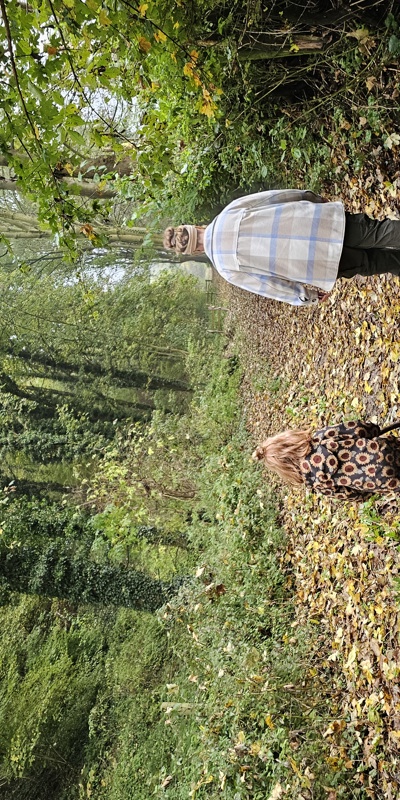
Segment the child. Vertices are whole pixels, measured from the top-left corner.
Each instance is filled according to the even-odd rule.
[[[314,433],[302,430],[289,430],[266,439],[253,453],[254,460],[262,460],[286,482],[296,485],[305,485],[325,495],[341,499],[351,499],[364,500],[374,494],[386,494],[400,491],[400,441],[393,435],[383,438],[382,434],[400,425],[399,422],[382,430],[376,424],[352,421],[328,427]]]

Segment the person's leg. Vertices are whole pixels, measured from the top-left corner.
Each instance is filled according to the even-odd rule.
[[[394,220],[386,219],[382,221],[376,220],[371,218],[365,214],[351,214],[346,211],[346,221],[344,241],[345,246],[351,248],[360,248],[365,250],[372,249],[391,249],[400,250],[400,220]]]
[[[378,274],[391,273],[396,275],[400,275],[400,250],[396,250],[368,249],[366,250],[344,246],[338,269],[338,277],[349,278],[356,276],[354,275],[370,276]]]

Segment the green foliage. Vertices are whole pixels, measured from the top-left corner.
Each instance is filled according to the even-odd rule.
[[[10,593],[15,592],[61,598],[76,603],[126,606],[152,612],[165,603],[168,597],[177,590],[177,585],[164,583],[143,572],[105,561],[100,562],[89,557],[93,539],[92,529],[85,514],[79,514],[69,507],[60,508],[58,504],[22,498],[12,501],[6,510],[0,546],[0,578],[3,602],[8,600]]]
[[[398,46],[398,15],[389,13],[384,27],[384,8],[360,7],[337,14],[331,4],[315,4],[300,16],[296,4],[280,2],[264,9],[260,3],[168,3],[158,0],[136,5],[126,0],[84,3],[79,0],[67,3],[33,0],[28,9],[18,4],[5,4],[1,31],[3,68],[11,78],[0,91],[1,147],[23,190],[38,203],[40,224],[56,233],[73,259],[78,255],[76,235],[79,230],[93,243],[106,243],[107,231],[95,231],[102,214],[98,199],[87,203],[76,197],[64,177],[73,174],[81,176],[94,153],[101,159],[94,177],[100,190],[111,180],[118,195],[136,201],[131,218],[179,217],[207,219],[238,190],[302,183],[316,189],[327,176],[332,177],[341,164],[332,162],[332,146],[349,148],[342,160],[357,168],[369,155],[371,143],[380,146],[393,105],[377,89],[383,62],[395,59]],[[376,107],[380,123],[366,127],[358,122],[369,103]],[[131,173],[115,180],[115,158],[131,157]],[[335,114],[351,118],[352,130],[341,128],[332,136],[331,121]],[[108,167],[103,152],[113,153],[114,167]],[[330,37],[327,41],[325,16],[329,21]],[[314,49],[301,48],[312,38]]]
[[[300,631],[292,625],[291,575],[284,572],[284,535],[277,525],[272,500],[252,462],[243,430],[217,453],[209,451],[199,478],[201,498],[189,535],[199,563],[195,578],[164,610],[154,646],[146,635],[142,641],[148,667],[134,665],[128,640],[109,676],[123,694],[131,684],[136,699],[109,707],[99,701],[101,739],[92,736],[92,769],[87,763],[82,794],[89,788],[101,799],[163,797],[168,785],[178,800],[193,796],[250,799],[267,797],[279,782],[293,799],[313,781],[313,790],[322,793],[325,786],[338,789],[338,797],[346,797],[342,771],[328,772],[320,732],[325,723],[325,701],[320,694],[325,675],[317,682],[318,643],[312,630]],[[104,741],[105,731],[119,730],[112,749]],[[201,512],[201,505],[207,506],[207,518]]]
[[[4,568],[2,613],[0,621],[0,775],[4,800],[84,800],[144,800],[169,794],[178,800],[224,797],[228,800],[263,800],[284,790],[287,796],[348,797],[351,775],[340,763],[330,772],[323,736],[330,680],[328,667],[318,676],[319,640],[312,630],[299,631],[293,624],[292,577],[285,567],[285,541],[276,521],[273,500],[252,462],[238,395],[241,367],[224,358],[221,343],[204,342],[205,299],[192,280],[166,272],[155,282],[139,267],[117,283],[97,277],[81,258],[78,271],[30,258],[19,271],[9,262],[1,272],[1,452],[8,470],[18,477],[2,498],[0,561]],[[77,198],[64,176],[81,175],[94,153],[101,163],[93,178],[100,190],[112,182],[124,222],[140,219],[158,228],[164,220],[205,221],[236,193],[275,186],[304,185],[317,189],[328,176],[337,180],[368,162],[372,150],[396,150],[398,137],[391,123],[394,86],[384,68],[396,59],[399,35],[395,14],[380,28],[379,8],[364,25],[362,8],[337,27],[327,3],[322,21],[281,0],[267,8],[258,3],[150,0],[146,3],[68,0],[4,4],[0,58],[7,81],[0,86],[1,150],[27,196],[37,203],[40,225],[56,234],[71,260],[78,258],[77,233],[83,233],[92,245],[105,245],[111,204]],[[292,49],[297,34],[321,33],[329,23],[330,38],[317,53],[256,60],[244,52],[251,42],[265,47],[258,34],[283,36]],[[73,466],[80,488],[70,497],[50,502],[48,480]],[[116,159],[129,155],[131,174],[117,179],[101,161],[105,148]],[[28,467],[48,488],[42,501],[21,480]],[[115,607],[121,603],[153,610],[170,598],[159,617]],[[194,575],[172,601],[175,574]],[[22,589],[65,598],[56,600],[12,594]],[[258,385],[278,392],[279,381],[267,375]],[[377,520],[366,518],[372,536],[381,535]],[[350,786],[355,797],[363,795],[363,788]]]
[[[73,607],[25,597],[17,604],[1,611],[1,684],[0,713],[2,736],[0,746],[3,795],[8,800],[17,796],[23,800],[39,800],[46,791],[62,797],[64,783],[72,780],[79,764],[81,747],[87,736],[87,720],[103,676],[103,669],[98,654],[104,643],[103,633],[93,617],[90,633],[81,634]]]
[[[126,449],[125,434],[130,441],[132,432],[125,432],[122,421],[136,431],[133,421],[149,419],[155,408],[165,409],[173,420],[172,412],[183,413],[191,398],[191,381],[197,381],[195,374],[189,376],[186,366],[187,353],[193,342],[202,341],[207,312],[205,295],[195,279],[178,271],[162,274],[154,281],[146,272],[109,286],[106,278],[95,278],[89,269],[82,277],[84,289],[79,282],[66,280],[64,266],[60,265],[40,278],[32,273],[1,273],[0,304],[4,312],[0,344],[0,453],[2,457],[1,477],[4,485],[14,480],[31,482],[29,492],[41,491],[45,482],[70,487],[86,480],[104,458],[104,470],[110,453],[116,448]],[[90,303],[85,293],[90,291]]]
[[[2,392],[0,407],[0,452],[4,460],[12,453],[23,453],[34,461],[43,465],[61,461],[71,461],[100,452],[109,438],[114,435],[114,429],[112,425],[107,426],[98,422],[90,421],[87,414],[75,414],[64,405],[56,408],[53,417],[41,416],[42,411],[35,400],[19,399],[12,395]]]
[[[21,567],[21,543],[43,553],[33,569],[21,573],[49,594],[49,563],[60,588],[74,583],[74,591],[62,601],[11,598],[0,624],[0,719],[4,721],[0,752],[6,800],[23,797],[27,782],[33,799],[41,800],[39,786],[56,800],[80,800],[94,795],[101,800],[162,798],[168,786],[178,800],[193,796],[247,800],[268,797],[279,782],[286,787],[288,797],[295,799],[310,786],[321,798],[327,786],[345,798],[341,768],[329,773],[321,733],[326,727],[327,669],[318,677],[319,642],[313,631],[293,627],[292,576],[285,569],[285,538],[277,523],[274,501],[251,457],[238,396],[240,365],[221,357],[221,342],[208,349],[190,346],[189,373],[198,365],[199,385],[189,411],[172,424],[161,416],[155,421],[157,437],[174,430],[172,464],[196,482],[196,497],[186,504],[185,550],[175,543],[150,543],[155,527],[138,530],[132,500],[123,496],[91,518],[55,504],[8,500],[4,513],[2,541],[12,566],[14,555]],[[129,559],[134,577],[141,558],[164,585],[172,580],[175,550],[180,550],[179,573],[193,575],[157,616],[143,615],[127,609],[81,607],[80,600],[93,601],[93,592],[101,591],[103,602],[122,602],[121,565]],[[130,439],[114,459],[115,468],[131,459],[136,440]],[[26,715],[26,704],[36,704],[37,714]],[[162,535],[175,532],[167,523]],[[17,690],[19,699],[13,707],[12,699]],[[115,484],[109,495],[118,498]],[[107,572],[108,588],[101,581]],[[142,441],[139,452],[147,457]]]
[[[197,476],[205,458],[225,445],[236,426],[239,412],[237,402],[237,389],[240,378],[240,369],[232,370],[230,361],[221,359],[221,341],[207,347],[204,342],[192,340],[186,364],[191,384],[196,386],[191,403],[184,414],[176,415],[155,412],[149,425],[124,426],[118,431],[114,442],[105,448],[88,489],[88,501],[98,510],[109,509],[103,520],[105,532],[114,546],[122,541],[131,545],[137,542],[137,526],[151,525],[164,530],[173,536],[177,532],[185,531],[188,516],[198,498]],[[113,501],[111,509],[108,502],[111,496]]]

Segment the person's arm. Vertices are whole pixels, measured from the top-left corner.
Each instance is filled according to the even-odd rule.
[[[290,304],[296,306],[308,306],[313,305],[318,302],[318,290],[307,286],[299,282],[284,279],[258,272],[252,272],[250,268],[241,268],[241,271],[224,270],[223,276],[230,283],[251,292],[266,297]]]
[[[342,440],[348,437],[355,439],[360,438],[371,439],[379,436],[381,431],[379,426],[370,422],[364,422],[359,420],[356,420],[345,423],[334,424],[318,431],[313,434],[313,438],[318,438],[319,443],[320,442],[331,439]]]
[[[285,189],[281,190],[270,190],[243,196],[233,201],[229,204],[229,208],[233,208],[237,209],[255,208],[262,206],[273,205],[284,203],[306,201],[316,203],[330,202],[325,200],[320,196],[309,190]]]
[[[381,430],[379,426],[371,422],[365,422],[361,420],[347,423],[341,423],[339,426],[339,433],[341,437],[346,436],[350,436],[360,438],[372,439],[380,435]]]
[[[313,485],[313,489],[318,493],[336,500],[354,500],[362,502],[367,500],[374,495],[374,492],[361,492],[349,486],[344,486],[332,488],[327,488],[324,483],[320,483],[316,480]]]
[[[301,198],[304,200],[308,200],[306,201],[320,204],[318,203],[326,203],[330,202],[328,199],[324,198],[320,195],[309,190],[305,190],[303,193],[304,196]]]

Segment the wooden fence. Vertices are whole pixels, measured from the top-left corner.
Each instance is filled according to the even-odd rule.
[[[209,328],[207,328],[206,332],[212,334],[224,332],[224,315],[227,310],[227,308],[215,304],[217,299],[216,289],[212,279],[213,275],[212,267],[207,267],[206,271],[205,286],[207,305],[209,312]]]

